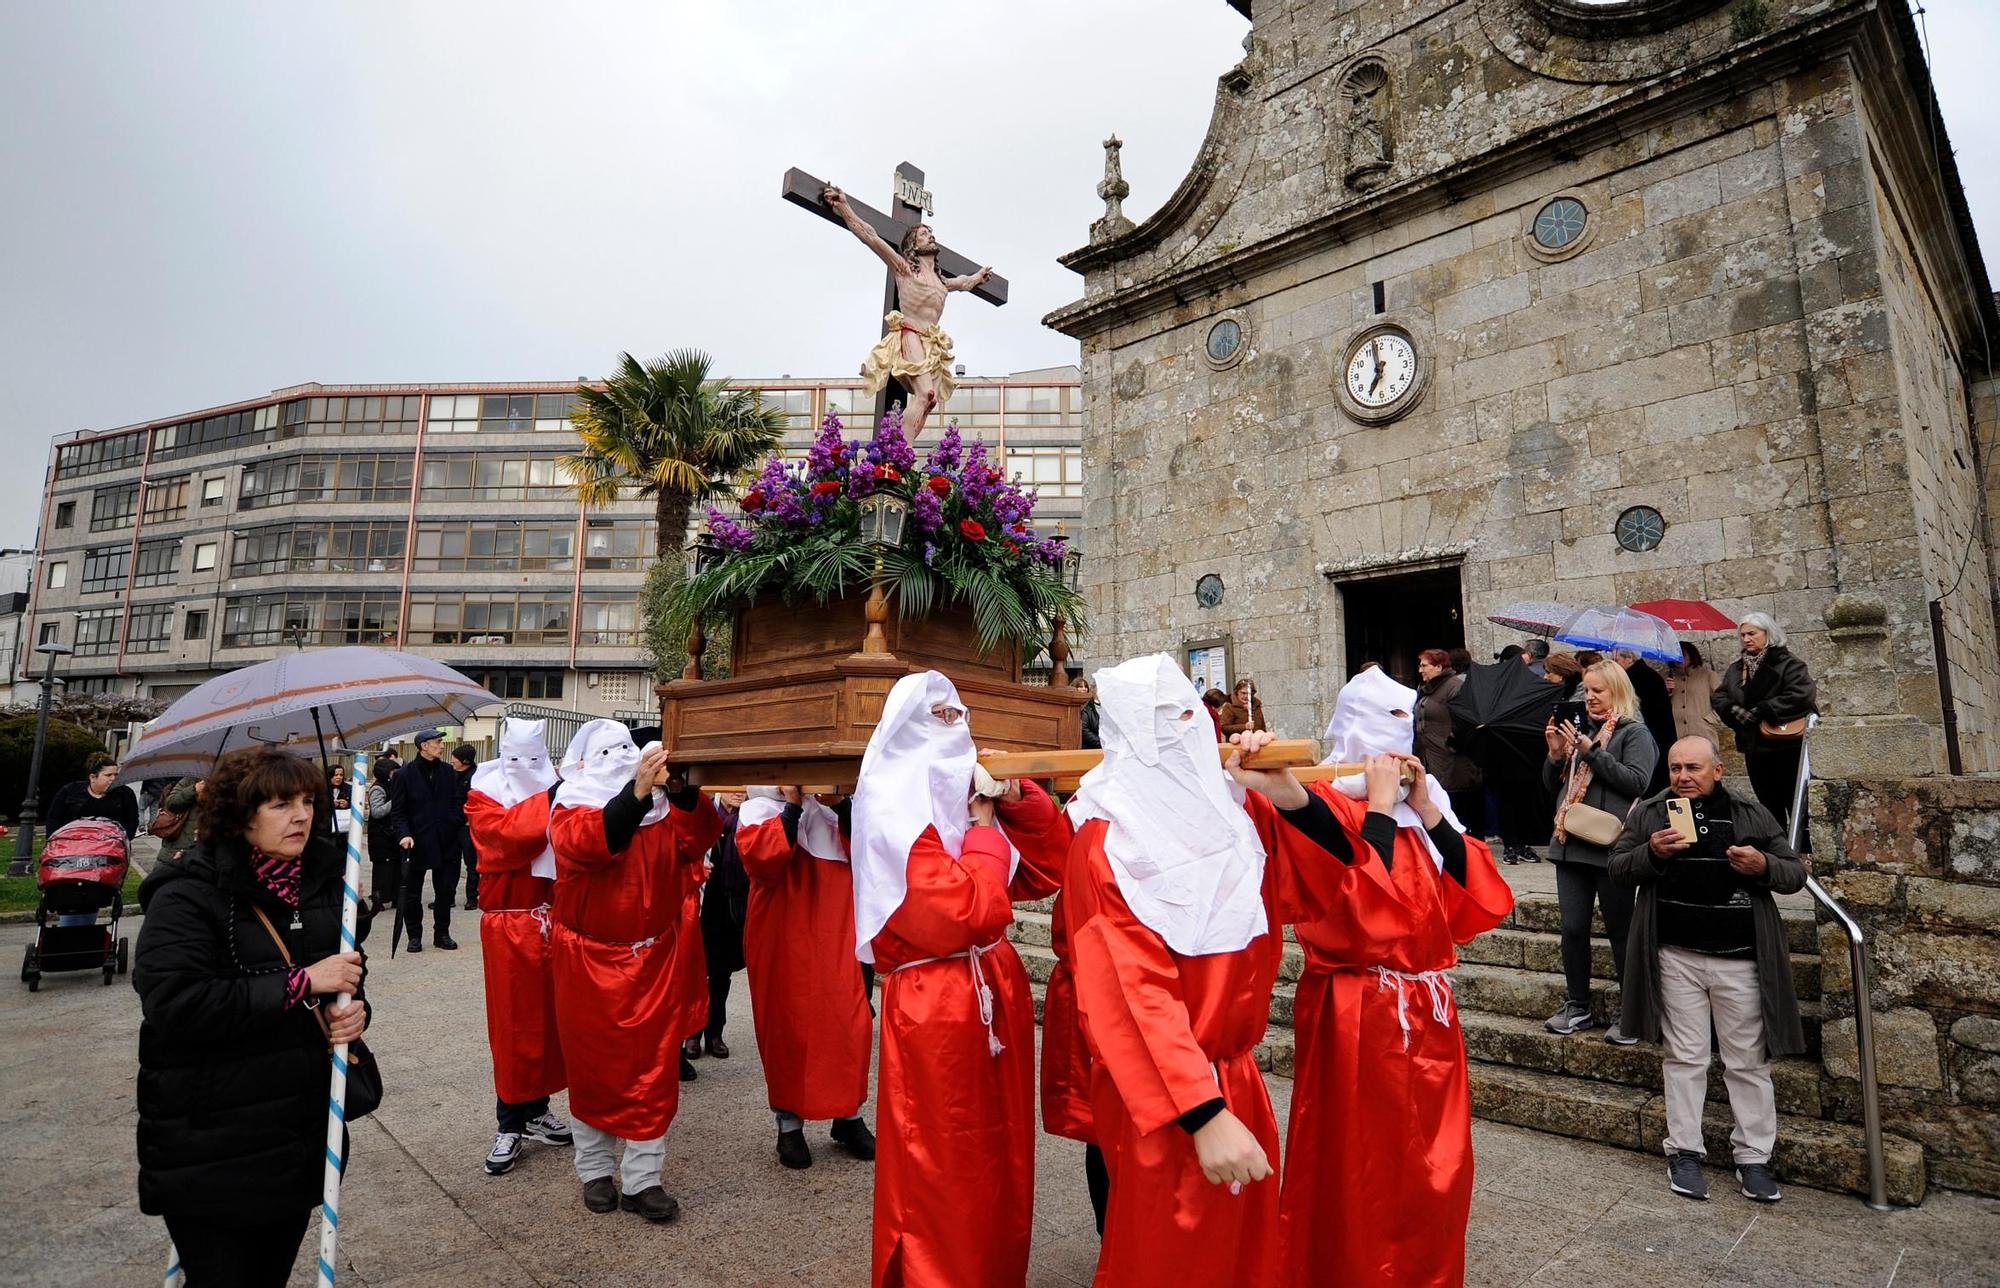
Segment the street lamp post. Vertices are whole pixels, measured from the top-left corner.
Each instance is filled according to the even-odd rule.
[[[42,680],[37,723],[26,790],[21,804],[14,856],[9,868],[9,876],[25,876],[33,872],[33,854],[39,796],[39,787],[58,658],[73,651],[68,647],[52,643],[38,646],[34,651],[48,655],[46,670]]]

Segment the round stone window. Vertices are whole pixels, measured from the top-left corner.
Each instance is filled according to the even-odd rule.
[[[1210,363],[1219,366],[1231,364],[1238,356],[1243,342],[1242,328],[1240,322],[1234,318],[1224,317],[1213,324],[1208,333],[1205,344],[1206,355]]]
[[[1582,236],[1588,221],[1587,213],[1580,201],[1570,197],[1561,197],[1546,203],[1538,213],[1534,222],[1532,234],[1536,242],[1546,250],[1559,251],[1567,248]]]
[[[1203,575],[1196,583],[1195,594],[1198,604],[1204,608],[1214,608],[1222,602],[1225,594],[1225,587],[1221,576],[1212,573]]]
[[[1658,548],[1663,539],[1666,526],[1664,518],[1656,508],[1641,505],[1628,508],[1619,515],[1614,529],[1617,542],[1623,549],[1633,552],[1647,552]]]

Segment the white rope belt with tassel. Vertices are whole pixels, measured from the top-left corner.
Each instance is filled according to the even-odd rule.
[[[1437,1024],[1449,1026],[1452,1022],[1454,998],[1450,976],[1444,970],[1431,970],[1413,973],[1397,971],[1382,964],[1371,968],[1378,978],[1378,990],[1393,987],[1396,993],[1398,1023],[1402,1033],[1402,1046],[1406,1052],[1409,1047],[1411,1028],[1407,1005],[1406,988],[1411,985],[1422,985],[1429,994],[1432,1018]]]
[[[986,979],[981,959],[1005,942],[1004,937],[986,945],[972,947],[960,952],[916,960],[898,965],[892,973],[897,973],[919,966],[963,958],[968,961],[981,1020],[987,1030],[990,1055],[997,1057],[1005,1048],[994,1029],[994,1005],[993,992]]]

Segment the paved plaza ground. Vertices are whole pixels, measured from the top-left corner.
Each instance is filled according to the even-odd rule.
[[[828,1147],[823,1124],[809,1129],[818,1162],[809,1172],[787,1173],[775,1163],[744,979],[737,976],[727,1034],[736,1058],[703,1061],[670,1133],[665,1185],[683,1204],[679,1221],[657,1229],[630,1215],[584,1212],[568,1151],[531,1146],[512,1175],[491,1179],[480,1168],[492,1129],[476,914],[457,915],[458,952],[374,960],[370,988],[378,1016],[369,1039],[384,1069],[388,1097],[379,1113],[356,1126],[340,1248],[341,1283],[375,1285],[842,1285],[867,1283],[872,1169]],[[1935,1192],[1921,1210],[1874,1214],[1853,1198],[1791,1187],[1782,1205],[1757,1209],[1712,1174],[1717,1197],[1701,1205],[1668,1194],[1661,1160],[1481,1122],[1475,1125],[1478,1177],[1469,1238],[1469,1282],[1478,1285],[1648,1284],[1961,1285],[2000,1283],[2000,1202]],[[167,1245],[162,1223],[137,1211],[133,1133],[138,1001],[124,978],[108,989],[92,973],[47,977],[37,995],[8,979],[0,993],[0,1188],[11,1210],[0,1249],[0,1285],[125,1285],[157,1283]],[[1089,1282],[1096,1248],[1077,1144],[1041,1136],[1031,1284],[1056,1288]],[[33,927],[0,926],[0,960],[16,960]],[[1282,1120],[1291,1083],[1271,1080]],[[303,1257],[294,1283],[310,1284]]]

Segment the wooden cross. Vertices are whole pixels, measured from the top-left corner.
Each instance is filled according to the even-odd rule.
[[[906,161],[896,167],[891,213],[884,214],[848,196],[849,204],[854,213],[892,247],[897,246],[908,230],[924,220],[931,207],[930,194],[923,186],[924,172]],[[794,166],[785,172],[781,197],[845,229],[841,219],[821,198],[828,184]],[[978,272],[981,264],[940,244],[936,265],[940,276],[962,276]],[[1008,284],[1004,278],[995,274],[969,293],[998,306],[1007,303]],[[877,417],[884,416],[892,403],[907,401],[908,391],[892,377],[877,399]],[[895,272],[885,270],[885,290],[882,317],[897,308],[897,284]],[[879,335],[888,334],[886,323],[880,327]]]

